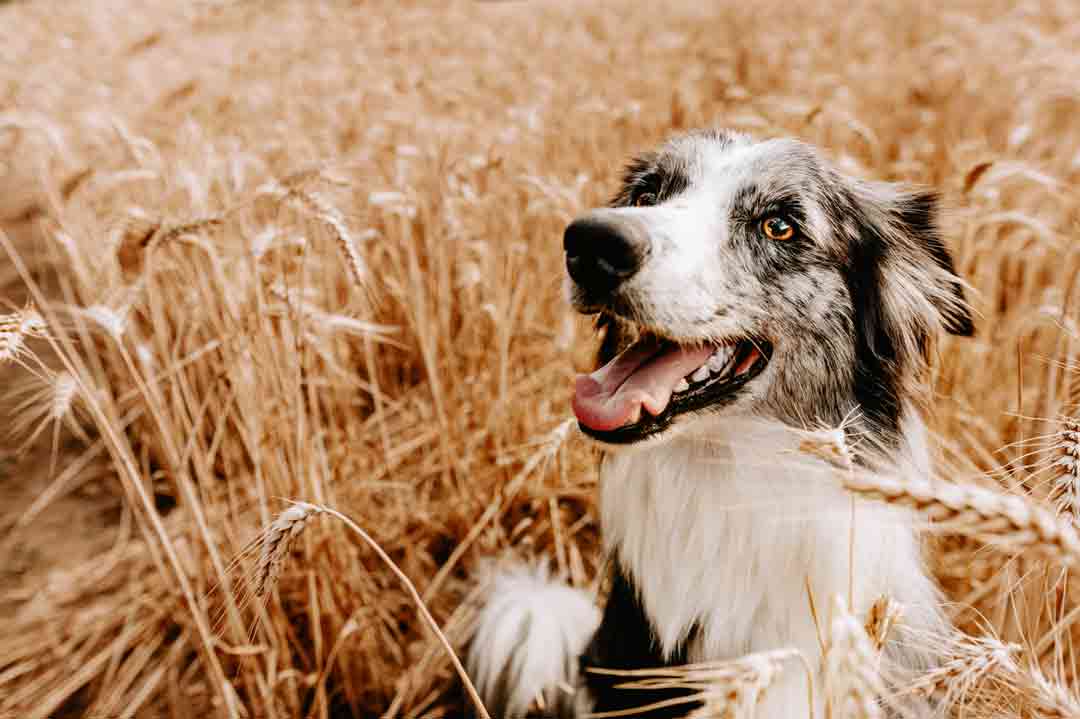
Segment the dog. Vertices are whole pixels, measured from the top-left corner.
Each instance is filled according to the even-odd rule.
[[[808,427],[842,427],[861,469],[926,474],[931,462],[923,416],[928,400],[928,372],[941,334],[972,335],[973,321],[962,282],[936,225],[937,197],[929,191],[847,177],[810,145],[791,139],[759,140],[723,129],[686,133],[631,161],[613,203],[575,219],[563,233],[569,297],[575,311],[596,316],[601,343],[596,371],[576,378],[573,406],[581,432],[603,446],[600,474],[601,525],[610,573],[603,611],[587,593],[563,585],[541,570],[512,566],[494,578],[467,656],[469,671],[493,716],[503,719],[534,711],[567,718],[617,710],[648,717],[684,716],[695,707],[687,690],[648,691],[618,687],[629,679],[591,670],[652,668],[737,658],[750,653],[792,647],[809,660],[815,679],[797,667],[787,669],[762,697],[754,716],[769,719],[811,716],[808,681],[819,682],[829,597],[844,596],[860,618],[882,593],[901,603],[911,636],[945,630],[939,593],[926,571],[914,518],[886,505],[851,499],[832,473],[795,459]],[[933,650],[895,639],[886,646],[884,659],[897,670],[921,671],[934,664]],[[909,703],[900,713],[929,715],[933,708]],[[815,716],[823,716],[818,685]]]

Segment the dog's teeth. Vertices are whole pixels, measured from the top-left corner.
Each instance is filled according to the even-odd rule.
[[[725,368],[731,358],[733,351],[733,346],[725,345],[717,349],[707,362],[707,366],[711,372],[715,373],[719,372]]]
[[[691,381],[695,382],[699,382],[703,381],[708,378],[709,374],[709,369],[707,365],[703,365],[703,366],[697,369],[690,377]]]
[[[689,389],[689,384],[685,378],[683,378],[678,381],[674,387],[674,392],[681,392],[685,391]]]

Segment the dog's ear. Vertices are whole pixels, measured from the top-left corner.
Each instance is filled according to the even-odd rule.
[[[975,332],[972,316],[964,294],[964,283],[956,274],[953,262],[937,227],[937,196],[930,192],[905,190],[892,185],[875,185],[856,183],[852,212],[856,223],[847,225],[852,234],[848,284],[856,310],[858,329],[866,347],[882,360],[910,366],[910,361],[925,360],[930,344],[941,330],[957,335],[970,336]]]
[[[943,240],[937,225],[938,197],[936,193],[928,191],[917,191],[902,194],[897,200],[897,223],[902,233],[916,246],[926,251],[939,272],[928,274],[927,280],[942,286],[934,289],[930,296],[941,315],[943,327],[951,334],[968,337],[974,336],[974,324],[970,308],[966,299],[962,282],[956,272],[952,257]]]

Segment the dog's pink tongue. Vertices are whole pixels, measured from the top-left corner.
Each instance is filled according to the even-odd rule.
[[[670,343],[661,343],[654,339],[646,339],[634,344],[603,367],[588,375],[579,375],[576,379],[573,409],[580,423],[593,430],[608,431],[636,422],[640,417],[642,406],[655,417],[666,408],[676,383],[684,376],[693,372],[705,363],[715,348],[708,346],[697,348],[683,348]]]

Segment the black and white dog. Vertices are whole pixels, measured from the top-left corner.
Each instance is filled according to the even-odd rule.
[[[926,473],[930,461],[920,409],[926,400],[928,366],[941,332],[970,336],[973,325],[953,263],[936,228],[933,194],[845,177],[808,145],[792,140],[759,141],[721,130],[686,134],[631,162],[612,207],[591,211],[568,225],[564,239],[570,301],[582,313],[597,314],[603,336],[598,370],[577,378],[573,405],[581,430],[606,448],[601,467],[601,523],[613,577],[602,613],[587,594],[549,580],[541,570],[511,569],[496,577],[470,648],[470,673],[495,717],[522,717],[532,705],[563,717],[627,709],[674,697],[614,687],[625,679],[589,672],[588,667],[641,668],[734,658],[754,652],[792,646],[820,665],[822,630],[810,607],[812,598],[823,613],[831,596],[849,597],[858,615],[883,593],[905,606],[904,625],[917,633],[943,630],[940,598],[924,567],[913,519],[893,508],[861,501],[855,511],[833,475],[796,460],[801,428],[844,425],[854,445],[872,448],[891,471]],[[810,716],[807,674],[793,669],[768,690],[755,716],[770,719]],[[926,651],[898,641],[886,648],[888,660],[914,670],[933,660]],[[683,716],[683,706],[640,716]]]

